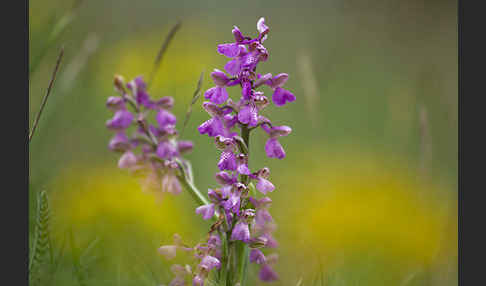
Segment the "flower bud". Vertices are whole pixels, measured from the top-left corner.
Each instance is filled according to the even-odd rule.
[[[118,93],[123,94],[125,93],[125,90],[124,85],[125,87],[125,82],[124,78],[120,75],[115,75],[114,78],[114,85],[115,89]]]

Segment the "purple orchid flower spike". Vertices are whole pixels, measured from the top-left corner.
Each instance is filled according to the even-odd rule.
[[[253,148],[262,147],[269,157],[283,159],[286,154],[278,139],[282,136],[287,136],[291,131],[290,127],[274,125],[263,115],[271,100],[259,88],[265,84],[273,90],[272,100],[276,106],[282,106],[289,102],[295,101],[295,96],[289,91],[282,88],[288,80],[288,74],[280,73],[275,76],[270,73],[257,73],[259,63],[269,60],[269,52],[263,44],[268,38],[270,30],[263,16],[257,23],[257,36],[253,38],[244,35],[236,25],[232,30],[233,41],[217,45],[217,52],[229,59],[222,70],[216,69],[210,74],[215,85],[204,92],[204,97],[208,100],[201,105],[211,117],[198,126],[199,133],[214,137],[215,145],[221,152],[217,165],[216,181],[220,186],[216,188],[208,189],[208,201],[199,204],[195,212],[205,220],[214,219],[207,240],[191,248],[183,247],[193,252],[198,266],[192,271],[182,271],[182,267],[173,281],[186,285],[189,275],[193,285],[204,285],[209,276],[209,272],[223,269],[232,273],[239,271],[233,264],[220,265],[229,261],[228,251],[223,251],[223,245],[231,248],[242,244],[245,250],[249,250],[247,257],[235,257],[238,261],[247,259],[260,266],[259,276],[261,280],[267,282],[277,280],[278,276],[271,266],[275,260],[273,255],[265,254],[266,249],[277,247],[277,242],[273,236],[276,226],[269,211],[271,200],[267,195],[275,190],[274,184],[269,181],[269,169],[265,167],[255,172],[250,172],[250,133],[259,126],[270,136],[264,146],[252,143]],[[148,108],[157,108],[157,118],[158,126],[147,126],[160,142],[154,147],[140,139],[137,144],[142,145],[144,155],[155,153],[159,158],[168,162],[166,167],[169,178],[176,178],[174,169],[167,167],[174,161],[186,150],[192,149],[192,144],[174,140],[177,134],[175,127],[176,119],[169,111],[173,104],[169,101],[148,101],[143,92],[137,97],[137,103]],[[112,139],[111,149],[129,152],[134,148],[127,146],[122,133]],[[227,281],[215,281],[224,285],[240,285],[241,281],[233,279],[233,275],[216,275]],[[116,112],[123,110],[125,102],[113,98],[107,106]],[[134,80],[130,84],[135,93],[146,90],[141,82]],[[239,99],[231,99],[227,89],[240,86]],[[255,189],[266,196],[260,199],[255,198]],[[145,128],[139,128],[139,132],[145,132]],[[240,241],[237,245],[228,241]]]

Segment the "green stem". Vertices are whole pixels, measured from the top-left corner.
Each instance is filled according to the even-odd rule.
[[[240,286],[245,286],[246,279],[247,273],[247,268],[249,257],[249,249],[248,245],[240,241],[239,240],[235,246],[236,254],[238,259],[237,262],[237,270],[236,274],[237,279],[236,281],[240,283]],[[249,157],[250,129],[246,126],[241,126],[241,133],[243,140],[246,145],[247,149],[245,153]],[[242,175],[241,180],[245,185],[249,185],[250,178],[246,175]]]

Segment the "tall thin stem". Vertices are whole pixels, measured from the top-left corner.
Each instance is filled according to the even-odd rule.
[[[249,257],[249,248],[247,244],[241,241],[237,241],[234,246],[237,257],[237,269],[234,270],[238,271],[235,273],[237,278],[236,282],[243,286],[245,285],[247,273],[247,268]],[[250,129],[245,124],[241,128],[241,132],[242,138],[247,148],[244,153],[249,159]],[[248,185],[250,177],[246,175],[241,175],[241,181],[246,185]]]
[[[34,135],[42,113],[46,105],[48,98],[51,93],[52,88],[54,84],[59,67],[64,53],[64,47],[61,47],[60,53],[57,59],[56,65],[55,67],[52,75],[47,89],[46,94],[42,100],[40,108],[37,114],[31,130],[29,136],[29,143]]]

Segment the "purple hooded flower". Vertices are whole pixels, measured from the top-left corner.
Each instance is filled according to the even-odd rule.
[[[204,286],[204,279],[198,275],[196,275],[193,279],[192,285],[195,286]]]
[[[176,257],[176,252],[177,246],[175,245],[164,245],[166,246],[161,246],[158,250],[158,252],[162,255],[168,260],[170,260]]]
[[[160,109],[157,114],[156,119],[160,127],[164,127],[167,125],[175,125],[177,120],[176,121],[176,117],[171,113],[170,112],[163,109]]]
[[[244,37],[243,35],[237,26],[234,26],[234,27],[232,31],[232,35],[233,33],[236,42],[239,43],[244,41]]]
[[[264,264],[266,260],[264,254],[258,249],[252,249],[250,252],[249,258],[250,262],[258,264]]]
[[[248,175],[251,173],[248,167],[248,157],[247,155],[240,153],[242,154],[238,154],[236,158],[237,164],[237,170],[239,174]]]
[[[291,102],[296,100],[295,96],[289,91],[279,87],[277,87],[274,91],[272,98],[273,101],[276,106],[282,106],[286,104],[286,102]]]
[[[237,222],[233,229],[231,236],[231,240],[240,240],[244,242],[249,242],[250,238],[250,233],[248,224],[244,221],[241,220]]]
[[[216,104],[221,104],[225,102],[228,98],[228,94],[225,88],[225,87],[216,86],[207,90],[204,95],[205,98],[210,100],[211,101]]]
[[[155,102],[155,105],[160,108],[166,109],[170,109],[172,108],[174,104],[174,100],[173,97],[168,96],[164,96]]]
[[[134,167],[137,163],[137,158],[134,154],[134,153],[130,151],[126,151],[120,158],[118,163],[118,167],[122,169],[128,169]]]
[[[230,211],[237,214],[238,216],[239,212],[240,204],[241,200],[240,199],[240,195],[236,192],[231,192],[228,194],[223,195],[223,197],[227,197],[227,200],[221,205],[223,206],[225,210]]]
[[[160,142],[159,143],[156,152],[157,156],[163,159],[171,159],[176,156],[178,155],[177,147],[172,143],[169,141],[162,141]]]
[[[275,188],[273,184],[269,181],[266,179],[262,177],[258,177],[257,180],[258,180],[256,186],[257,190],[258,190],[265,195],[268,193],[266,192],[272,192]]]
[[[226,75],[225,73],[217,69],[213,69],[215,70],[211,73],[211,77],[216,85],[216,86],[220,86],[223,87],[227,85],[230,80]]]
[[[106,105],[109,109],[113,111],[117,111],[123,109],[125,109],[125,104],[123,98],[122,98],[118,96],[112,96],[107,99]]]
[[[194,144],[190,141],[181,140],[177,142],[177,149],[180,154],[186,153],[191,151],[192,150],[194,145],[192,145]]]
[[[228,173],[224,171],[223,171],[216,173],[216,180],[222,185],[231,185],[237,182],[237,178],[234,174],[233,176]]]
[[[268,282],[278,280],[278,276],[274,270],[270,267],[270,265],[265,263],[265,264],[262,265],[259,272],[259,278],[263,281]]]
[[[210,255],[205,255],[207,256],[204,256],[199,265],[200,268],[206,270],[204,271],[209,271],[214,268],[215,268],[219,269],[221,265],[220,261],[217,258]]]
[[[282,136],[286,136],[291,133],[291,128],[287,126],[276,126],[268,127],[267,124],[263,124],[262,127],[270,136],[270,137],[266,143],[265,148],[266,153],[268,157],[273,158],[283,159],[285,156],[285,152],[283,148],[279,142],[278,142],[277,138]]]
[[[131,147],[131,143],[129,139],[126,135],[125,132],[121,131],[121,132],[116,133],[114,137],[110,140],[109,145],[109,149],[113,151],[117,151],[122,152],[130,149]]]
[[[162,177],[162,190],[173,194],[179,194],[182,190],[181,186],[179,181],[173,172],[169,171]]]
[[[196,209],[196,214],[201,214],[203,218],[203,219],[207,220],[213,217],[215,212],[215,208],[214,204],[209,204],[207,205],[203,205],[197,208]]]
[[[229,43],[225,44],[222,44],[218,45],[217,49],[218,53],[219,53],[226,56],[230,58],[234,58],[235,57],[239,54],[240,50],[239,45],[238,43]]]
[[[198,127],[198,131],[202,134],[208,134],[208,136],[213,137],[224,134],[224,127],[223,123],[221,119],[217,117],[214,117],[204,122]]]
[[[259,36],[262,37],[261,40],[261,42],[265,41],[267,37],[267,35],[266,35],[269,31],[269,27],[265,25],[265,19],[262,17],[258,20],[257,25],[257,29],[260,34]]]
[[[246,57],[248,54],[247,48],[243,45],[239,45],[239,51],[237,56],[226,64],[224,68],[230,75],[235,76],[240,72],[244,61],[246,61]]]
[[[282,88],[283,84],[284,85],[288,79],[288,74],[284,73],[282,73],[275,76],[271,79],[266,82],[266,84],[270,86],[274,91],[272,98],[273,101],[276,106],[282,106],[286,104],[286,102],[291,102],[296,100],[295,96],[289,91]]]
[[[131,112],[121,109],[123,110],[119,110],[114,114],[113,118],[107,121],[106,125],[109,129],[114,130],[122,130],[128,128],[131,124],[133,120],[133,116]]]
[[[144,81],[142,76],[139,76],[127,84],[127,86],[133,93],[135,97],[135,99],[138,105],[142,105],[148,108],[152,108],[154,107],[154,103],[150,100],[150,96],[149,95],[146,91],[146,84]]]

